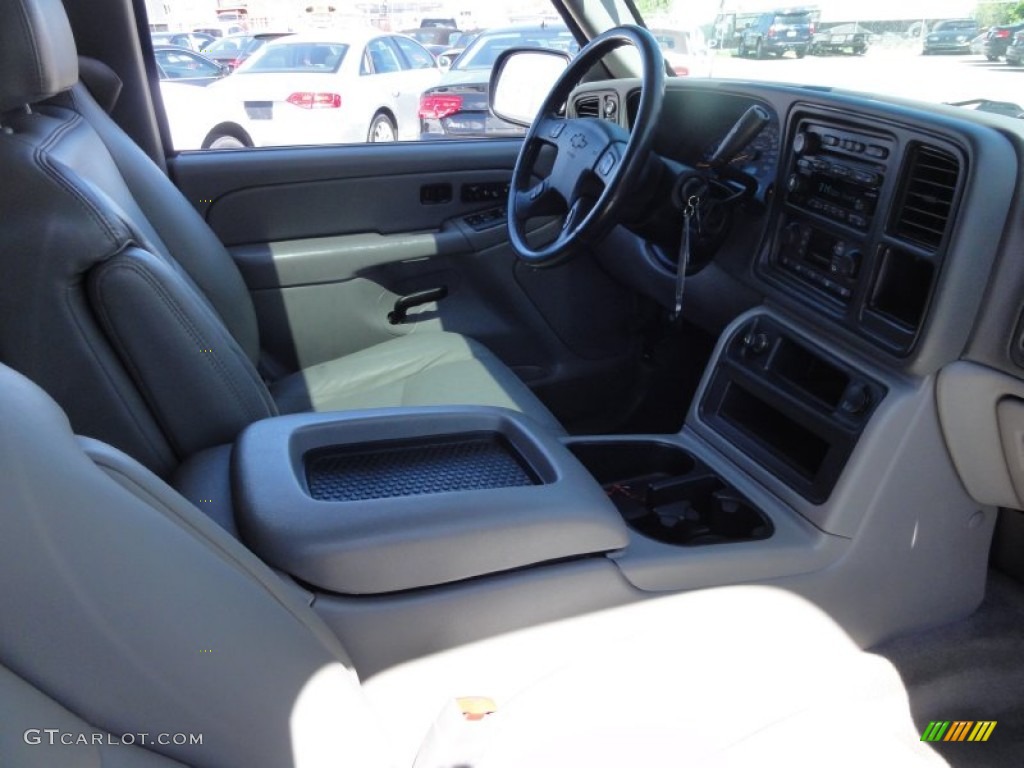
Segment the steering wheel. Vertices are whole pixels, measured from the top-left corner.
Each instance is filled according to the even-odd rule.
[[[519,258],[535,267],[555,266],[576,254],[581,247],[606,235],[616,224],[643,175],[651,151],[665,92],[665,65],[658,43],[647,29],[630,25],[612,28],[592,40],[577,55],[555,83],[524,138],[513,172],[507,216],[511,243]],[[639,106],[631,131],[610,120],[565,117],[569,94],[588,72],[610,52],[630,44],[639,52],[642,64]],[[565,215],[560,232],[549,244],[535,247],[527,241],[526,223],[531,217]],[[536,183],[538,160],[546,147],[553,147],[556,153],[550,175]]]

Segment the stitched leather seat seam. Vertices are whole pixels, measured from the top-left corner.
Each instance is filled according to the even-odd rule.
[[[47,150],[65,134],[71,131],[72,125],[82,119],[77,115],[71,120],[60,124],[34,152],[33,156],[42,171],[68,193],[97,224],[115,246],[123,244],[127,238],[119,238],[117,228],[111,220],[103,214],[102,210],[76,185],[69,178],[58,164],[47,154]]]
[[[158,445],[151,437],[143,424],[137,417],[135,411],[127,401],[102,360],[81,323],[81,320],[69,301],[71,286],[68,286],[65,291],[65,296],[70,316],[79,332],[79,336],[85,342],[85,347],[91,354],[96,363],[99,370],[116,396],[124,406],[121,412],[127,414],[130,419],[138,428],[138,433],[141,438],[152,450],[155,456],[164,456],[163,446]],[[118,359],[124,364],[123,360],[119,354]]]
[[[197,349],[211,348],[204,340],[201,334],[171,295],[166,290],[149,272],[132,263],[113,264],[110,269],[126,269],[133,272],[147,282],[154,291],[157,297],[161,299],[182,328],[186,332],[196,345]],[[238,402],[246,411],[243,395],[217,355],[211,355],[209,359],[214,368],[214,372],[220,374],[219,378],[227,386]]]
[[[153,290],[156,297],[160,299],[182,329],[196,345],[196,349],[209,348],[200,333],[175,300],[147,271],[134,264],[128,263],[110,265],[109,270],[126,269],[143,279]],[[233,397],[233,403],[237,403],[240,414],[247,423],[262,418],[267,414],[257,414],[249,406],[243,392],[238,387],[239,383],[233,379],[217,354],[209,356],[211,368],[214,375],[214,381],[219,381]],[[99,276],[101,281],[106,279],[111,272],[106,272]],[[123,339],[115,332],[122,347],[126,348]],[[108,315],[108,324],[113,328]],[[139,375],[141,385],[145,386]]]

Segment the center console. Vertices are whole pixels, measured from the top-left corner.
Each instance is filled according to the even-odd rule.
[[[495,408],[448,407],[294,415],[259,421],[246,429],[235,446],[232,471],[237,522],[241,537],[262,559],[321,591],[352,595],[391,593],[440,585],[535,565],[619,550],[628,544],[625,526],[614,505],[556,437],[514,412]]]
[[[925,141],[898,125],[854,123],[834,114],[798,112],[791,124],[790,152],[784,168],[784,188],[771,246],[758,265],[760,276],[789,296],[898,357],[910,353],[922,329],[947,246],[962,188],[963,153],[958,147],[939,139]]]
[[[684,588],[693,576],[680,563],[703,570],[695,578],[769,578],[821,553],[808,519],[823,525],[798,507],[781,508],[745,473],[721,464],[722,454],[700,444],[691,427],[707,431],[813,506],[828,501],[875,412],[891,397],[886,381],[811,341],[778,315],[760,309],[738,319],[723,336],[703,381],[688,428],[674,436],[560,438],[511,410],[481,407],[447,407],[291,415],[250,424],[234,447],[232,462],[235,516],[240,536],[261,558],[319,592],[335,595],[386,595],[443,586],[560,563],[597,559],[613,561],[630,584],[653,588]],[[727,562],[732,577],[718,573]]]
[[[459,583],[536,566],[610,556],[628,558],[638,542],[652,542],[677,553],[768,540],[777,532],[771,516],[689,449],[669,439],[557,438],[519,414],[502,409],[479,407],[447,407],[283,416],[258,422],[244,430],[232,453],[232,484],[239,535],[261,558],[318,591],[339,595],[382,595]]]
[[[877,405],[886,395],[886,387],[863,372],[800,339],[770,316],[756,316],[738,328],[726,339],[698,406],[701,419],[813,504],[826,501]]]
[[[839,345],[832,345],[790,317],[768,307],[755,309],[735,319],[719,339],[683,430],[673,435],[555,435],[512,410],[481,407],[406,408],[281,416],[250,425],[233,447],[231,472],[234,515],[240,539],[262,559],[291,577],[352,654],[362,674],[500,633],[672,592],[743,583],[773,584],[797,590],[826,586],[830,608],[843,613],[868,637],[918,619],[906,611],[909,598],[919,599],[915,567],[930,573],[965,529],[965,496],[944,452],[898,450],[906,440],[931,446],[941,444],[929,382],[902,377]],[[867,613],[845,588],[844,573],[872,582],[872,597],[885,585],[900,585]],[[972,597],[965,588],[948,610],[960,610]]]

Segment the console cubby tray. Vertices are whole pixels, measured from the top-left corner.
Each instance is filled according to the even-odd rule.
[[[350,501],[417,496],[429,494],[520,487],[541,484],[540,480],[525,460],[501,434],[490,432],[464,434],[321,448],[310,452],[304,458],[305,477],[310,496],[319,501]]]
[[[569,442],[568,448],[601,485],[630,528],[654,540],[675,545],[692,546],[768,539],[774,531],[770,519],[702,463],[677,445],[652,440],[592,441]]]

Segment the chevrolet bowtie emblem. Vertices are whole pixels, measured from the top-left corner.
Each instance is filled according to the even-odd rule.
[[[587,145],[587,141],[585,136],[581,133],[577,133],[571,137],[570,142],[571,146],[576,149],[584,149]]]

